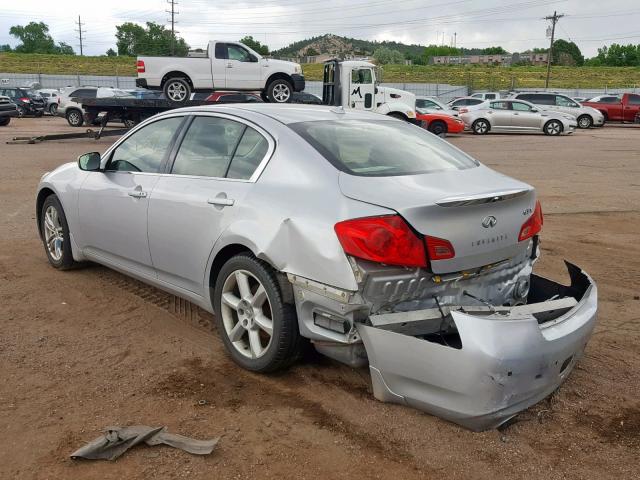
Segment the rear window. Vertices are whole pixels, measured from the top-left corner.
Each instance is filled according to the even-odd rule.
[[[462,170],[475,167],[478,163],[446,142],[423,129],[403,122],[392,120],[346,120],[342,121],[317,121],[296,123],[289,126],[301,136],[338,169],[352,175],[365,176],[391,176],[420,174],[448,170]]]

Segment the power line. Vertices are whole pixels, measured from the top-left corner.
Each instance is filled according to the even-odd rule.
[[[175,30],[175,23],[177,23],[175,20],[175,15],[179,14],[175,10],[175,6],[179,3],[174,0],[167,0],[167,3],[171,5],[171,11],[165,10],[165,12],[171,14],[171,19],[169,20],[171,24],[171,56],[175,55],[175,34],[177,33]]]
[[[82,27],[85,23],[81,23],[81,18],[79,14],[78,16],[78,22],[77,20],[78,29],[76,30],[79,34],[79,40],[80,56],[84,55],[83,54],[83,32]]]
[[[558,15],[555,10],[553,15],[544,17],[545,20],[551,20],[552,24],[551,31],[551,35],[550,46],[548,54],[547,65],[547,70],[545,84],[545,89],[547,89],[549,84],[551,65],[552,56],[553,52],[553,46],[555,33],[555,29],[556,25],[560,18],[564,17],[564,15]]]

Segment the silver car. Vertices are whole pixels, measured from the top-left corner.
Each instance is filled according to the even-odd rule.
[[[50,265],[63,271],[90,259],[185,298],[215,315],[219,335],[237,365],[263,373],[290,366],[309,342],[320,352],[353,366],[369,365],[376,398],[409,405],[477,430],[495,427],[553,392],[568,375],[585,348],[596,320],[597,298],[595,283],[579,268],[568,264],[571,286],[564,286],[531,273],[540,252],[538,237],[544,219],[533,187],[491,170],[443,140],[418,127],[379,114],[319,106],[264,104],[183,108],[157,115],[137,126],[103,153],[88,153],[44,175],[38,187],[36,205],[38,227]]]
[[[600,127],[604,125],[605,121],[603,114],[594,107],[584,106],[565,95],[545,92],[530,92],[526,93],[516,93],[511,98],[530,102],[542,110],[553,111],[570,115],[576,119],[578,127],[582,129],[586,129],[593,126]]]
[[[418,112],[423,114],[428,113],[442,113],[456,117],[458,116],[458,112],[448,107],[447,105],[432,97],[416,96],[416,109]]]
[[[531,103],[519,100],[491,100],[473,107],[459,109],[460,116],[466,127],[476,134],[486,134],[490,132],[542,132],[548,135],[559,135],[563,133],[570,134],[574,132],[576,127],[576,121],[574,117],[557,112],[541,110]]]

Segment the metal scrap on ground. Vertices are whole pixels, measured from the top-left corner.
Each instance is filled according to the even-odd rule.
[[[71,458],[115,460],[129,449],[141,443],[151,446],[163,444],[180,449],[192,454],[201,455],[210,454],[218,443],[219,437],[209,440],[199,440],[166,432],[166,427],[130,426],[128,427],[109,427],[102,436],[95,439],[71,454]]]

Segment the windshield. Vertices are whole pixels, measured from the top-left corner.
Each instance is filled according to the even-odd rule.
[[[441,139],[421,128],[395,120],[346,120],[344,121],[316,121],[295,123],[289,126],[300,135],[337,168],[349,174],[363,176],[389,176],[423,174],[446,170],[461,170],[478,166],[477,162]]]

